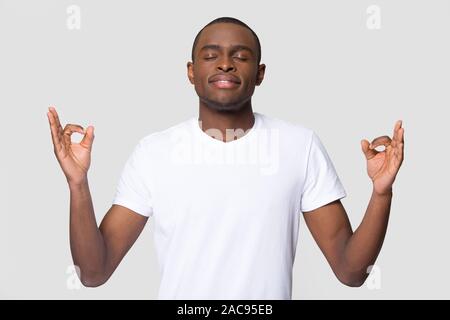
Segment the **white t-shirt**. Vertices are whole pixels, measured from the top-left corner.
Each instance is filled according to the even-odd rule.
[[[163,131],[153,133],[141,139],[124,166],[113,203],[126,207],[141,215],[154,217],[154,241],[161,274],[161,280],[158,299],[291,299],[292,273],[298,235],[299,220],[302,212],[310,211],[347,195],[328,154],[320,140],[313,130],[254,112],[256,122],[245,134],[236,140],[225,142],[213,138],[201,129],[196,116]]]

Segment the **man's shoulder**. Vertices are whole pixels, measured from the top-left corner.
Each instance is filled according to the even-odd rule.
[[[153,132],[146,135],[139,140],[139,144],[144,146],[164,144],[172,140],[174,135],[175,134],[180,132],[189,131],[191,128],[194,117],[190,117],[190,118],[169,127],[165,129]]]

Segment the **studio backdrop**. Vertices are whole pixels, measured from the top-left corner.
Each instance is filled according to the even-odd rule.
[[[142,234],[107,283],[99,288],[85,288],[77,280],[69,248],[69,187],[54,154],[46,113],[49,106],[56,106],[62,122],[96,126],[89,181],[98,224],[112,204],[121,170],[137,142],[146,135],[169,127],[198,114],[198,97],[188,80],[186,67],[195,35],[206,23],[220,16],[231,16],[244,21],[258,34],[262,48],[262,62],[267,65],[264,82],[256,89],[253,99],[254,111],[302,125],[315,131],[325,145],[348,194],[342,201],[354,228],[361,222],[372,190],[360,141],[391,133],[395,121],[401,119],[405,130],[405,159],[394,186],[390,220],[383,248],[366,283],[360,288],[346,287],[337,280],[302,219],[294,266],[293,299],[413,299],[450,298],[450,244],[448,199],[449,163],[450,150],[447,145],[450,98],[450,0],[259,1],[132,1],[0,0],[0,104],[1,108],[0,207],[0,299],[156,299],[160,277],[153,241],[153,221],[150,217]],[[79,141],[81,136],[75,133],[74,140]]]

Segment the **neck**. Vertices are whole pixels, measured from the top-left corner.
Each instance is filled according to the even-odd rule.
[[[204,102],[200,101],[199,108],[199,116],[198,120],[201,121],[201,129],[213,137],[226,142],[239,138],[244,135],[247,130],[252,128],[255,121],[252,108],[251,99],[238,110],[234,111],[219,111],[207,106]]]

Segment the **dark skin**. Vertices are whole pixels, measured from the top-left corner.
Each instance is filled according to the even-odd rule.
[[[222,132],[223,140],[226,141],[226,129],[242,129],[246,131],[254,125],[254,119],[251,100],[255,87],[260,85],[264,78],[265,64],[258,64],[257,58],[258,50],[257,43],[250,30],[241,26],[229,23],[218,23],[209,26],[202,31],[194,51],[194,62],[187,62],[188,80],[194,85],[199,98],[199,119],[202,123],[202,129],[217,128]],[[240,83],[234,88],[216,88],[209,81],[213,76],[218,74],[225,75],[230,74],[239,79]]]
[[[92,287],[99,286],[107,281],[138,237],[146,224],[147,218],[125,207],[114,205],[108,210],[99,227],[97,226],[87,178],[94,137],[94,129],[91,125],[86,129],[76,124],[67,124],[63,130],[56,109],[51,106],[47,112],[55,155],[66,177],[70,191],[70,242],[73,261],[81,270],[80,279],[85,286]],[[339,200],[335,201],[309,212],[304,212],[305,221],[314,238],[338,279],[347,286],[361,286],[367,277],[367,268],[374,264],[382,246],[387,227],[392,196],[392,186],[403,160],[404,147],[404,132],[401,121],[396,122],[392,138],[388,136],[381,136],[369,141],[361,139],[361,147],[367,162],[367,172],[373,184],[372,194],[363,219],[358,228],[353,232],[345,209]],[[219,23],[205,28],[202,33],[195,51],[194,62],[188,62],[187,66],[189,79],[199,96],[199,118],[202,122],[202,129],[217,128],[223,133],[224,144],[228,141],[225,134],[226,129],[250,129],[254,123],[254,119],[251,100],[255,87],[261,84],[265,71],[265,65],[257,63],[256,53],[256,43],[250,31],[243,27],[229,23]],[[211,84],[210,78],[217,75],[233,76],[240,82],[229,88],[219,88]],[[75,131],[84,135],[80,143],[72,143],[71,136]],[[383,145],[386,149],[378,152],[375,148]]]

